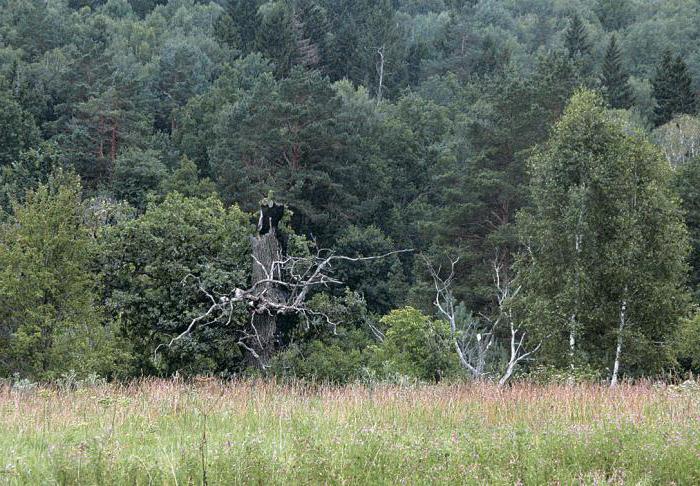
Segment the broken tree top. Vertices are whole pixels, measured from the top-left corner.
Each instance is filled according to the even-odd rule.
[[[279,223],[283,218],[285,210],[285,206],[277,203],[270,199],[265,198],[261,203],[260,215],[258,223],[258,232],[261,236],[267,234],[271,228],[276,229]]]

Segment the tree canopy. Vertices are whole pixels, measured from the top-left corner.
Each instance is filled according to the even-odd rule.
[[[226,375],[261,372],[340,382],[371,376],[406,374],[426,380],[442,375],[471,376],[452,361],[459,345],[490,342],[488,367],[518,363],[516,375],[547,366],[593,370],[600,378],[611,378],[620,342],[619,376],[651,375],[662,369],[689,372],[700,349],[695,313],[700,266],[696,185],[700,140],[696,95],[700,81],[700,8],[695,1],[605,0],[380,0],[6,0],[0,10],[0,375],[49,379],[74,367],[111,377],[208,373]],[[317,263],[332,254],[324,283],[303,294],[304,315],[281,317],[269,341],[275,346],[265,371],[251,367],[236,333],[249,332],[258,303],[235,301],[230,317],[195,326],[188,335],[170,344],[198,316],[235,289],[256,289],[252,244],[262,200],[284,207],[279,223],[280,262]],[[459,311],[453,327],[435,305],[435,279],[450,282],[445,294]],[[281,302],[299,289],[270,277],[264,285],[277,287]],[[285,266],[284,279],[302,276]]]
[[[526,249],[518,266],[522,286],[521,311],[538,331],[549,337],[544,346],[555,360],[569,357],[571,365],[579,365],[581,360],[599,368],[612,367],[616,344],[623,343],[622,365],[640,372],[658,370],[669,364],[672,337],[685,311],[684,282],[686,270],[687,239],[682,217],[670,188],[670,169],[661,152],[639,134],[629,130],[625,121],[606,111],[600,98],[591,92],[581,91],[574,95],[562,118],[555,126],[549,141],[530,159],[532,207],[520,215],[521,237]]]

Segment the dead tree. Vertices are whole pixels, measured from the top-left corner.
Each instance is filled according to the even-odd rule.
[[[281,266],[274,264],[283,260],[283,252],[278,225],[284,215],[285,207],[270,200],[261,206],[256,236],[251,238],[252,262],[252,281],[262,283],[252,289],[254,296],[258,299],[264,299],[274,305],[281,305],[284,301],[284,289],[274,282],[282,280],[282,270]],[[277,326],[277,317],[276,313],[262,309],[252,313],[248,333],[252,338],[246,347],[250,361],[256,364],[268,364],[273,347]]]
[[[498,320],[507,320],[509,331],[509,359],[505,370],[499,380],[499,386],[502,386],[510,379],[518,364],[527,359],[533,354],[537,352],[541,346],[542,342],[538,343],[532,350],[526,352],[523,345],[526,337],[526,332],[516,325],[511,304],[512,299],[516,298],[522,288],[519,286],[513,289],[512,282],[508,277],[502,278],[504,263],[500,260],[498,250],[492,264],[496,294]]]
[[[377,105],[381,104],[383,93],[384,78],[385,66],[385,49],[383,44],[381,47],[377,48],[378,61],[376,67],[378,79],[377,96]]]
[[[423,257],[424,261],[433,280],[435,289],[435,297],[434,304],[440,313],[449,323],[453,345],[462,367],[470,373],[474,379],[482,379],[485,375],[486,357],[494,341],[494,334],[495,324],[486,330],[482,329],[477,320],[471,319],[464,323],[458,323],[457,307],[451,288],[455,275],[455,267],[459,260],[455,259],[450,262],[450,271],[446,278],[441,277],[441,268],[435,269],[427,258]]]
[[[267,368],[276,346],[277,321],[280,316],[293,315],[301,317],[308,325],[313,319],[321,319],[335,332],[336,324],[327,314],[310,308],[307,304],[307,298],[312,291],[343,283],[333,276],[334,265],[340,261],[370,261],[413,250],[398,250],[381,255],[356,258],[335,254],[330,250],[322,249],[305,256],[285,256],[278,226],[285,208],[270,201],[261,208],[257,235],[252,238],[252,280],[249,288],[235,288],[228,294],[214,294],[204,287],[197,276],[188,275],[185,280],[196,280],[199,290],[209,299],[210,305],[207,311],[192,320],[184,331],[169,342],[168,347],[192,333],[198,327],[216,323],[230,324],[236,309],[244,305],[250,316],[248,324],[236,330],[238,344],[245,352],[249,362],[263,370]]]
[[[424,261],[433,280],[436,294],[434,303],[440,314],[449,322],[454,346],[462,366],[476,379],[484,379],[487,375],[485,366],[498,332],[506,321],[509,330],[508,349],[509,347],[508,361],[498,380],[499,386],[503,386],[512,376],[518,364],[527,359],[540,348],[541,343],[527,353],[524,348],[526,333],[516,325],[511,305],[511,300],[519,294],[520,287],[513,289],[511,281],[503,276],[503,264],[497,252],[492,264],[496,297],[495,311],[492,316],[481,314],[484,324],[473,318],[464,323],[458,323],[455,301],[451,288],[455,274],[455,267],[459,259],[451,260],[449,273],[446,279],[440,276],[440,268],[436,269],[425,256]]]

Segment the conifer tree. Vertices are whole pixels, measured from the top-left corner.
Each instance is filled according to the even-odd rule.
[[[215,31],[218,39],[232,47],[240,49],[243,54],[247,54],[254,50],[259,20],[257,13],[261,2],[257,0],[231,0],[226,4],[225,13],[219,18],[215,27]]]
[[[291,69],[298,62],[298,51],[297,46],[298,32],[295,28],[294,11],[290,5],[282,1],[275,1],[263,4],[258,11],[258,23],[255,36],[254,49],[273,61],[277,75],[287,77]]]
[[[20,104],[10,95],[0,91],[0,167],[17,161],[21,152],[27,149],[33,145],[38,141],[39,135],[35,122],[32,116],[22,108]]]
[[[608,105],[612,108],[620,108],[625,109],[630,107],[633,102],[633,96],[629,82],[629,76],[622,64],[622,57],[621,52],[618,46],[616,36],[613,34],[606,50],[603,62],[601,78],[601,83],[604,89],[604,95]]]
[[[576,60],[590,56],[592,50],[585,27],[579,16],[574,14],[565,35],[565,45],[570,57]]]
[[[656,101],[655,114],[655,125],[659,126],[665,124],[678,114],[695,114],[697,110],[695,94],[692,88],[692,80],[686,64],[680,56],[674,57],[668,49],[664,54],[660,63],[657,68],[656,75],[652,82],[654,97]]]
[[[606,31],[617,31],[622,29],[631,23],[634,19],[632,12],[633,7],[630,0],[597,0],[594,10],[599,20]]]

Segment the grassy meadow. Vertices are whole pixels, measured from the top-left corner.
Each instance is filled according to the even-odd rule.
[[[419,484],[700,484],[700,396],[695,392],[647,384],[623,385],[614,390],[592,385],[571,386],[519,384],[503,389],[487,384],[416,386],[363,386],[335,387],[275,384],[270,382],[167,381],[147,380],[125,386],[105,385],[69,390],[42,387],[30,389],[0,388],[0,484]]]

